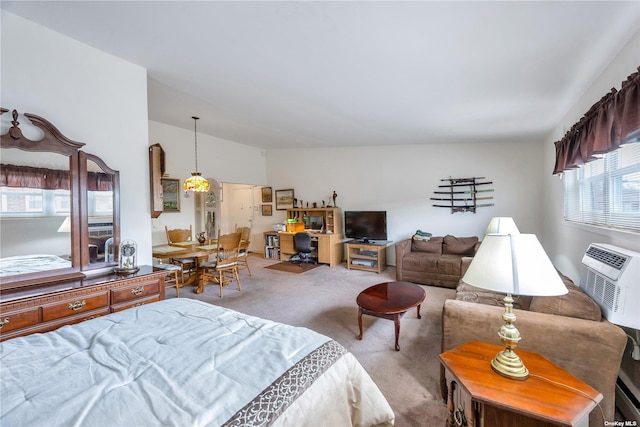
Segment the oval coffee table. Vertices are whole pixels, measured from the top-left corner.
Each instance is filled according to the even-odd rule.
[[[400,329],[400,319],[410,308],[417,307],[417,317],[421,320],[420,307],[425,298],[425,291],[419,286],[415,284],[406,282],[393,281],[378,284],[370,287],[362,291],[357,297],[356,302],[358,305],[358,316],[359,334],[356,339],[361,340],[363,335],[362,324],[362,315],[365,314],[394,321],[395,325],[395,346],[396,352],[400,350],[398,342]]]

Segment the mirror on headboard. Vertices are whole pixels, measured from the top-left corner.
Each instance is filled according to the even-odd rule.
[[[25,114],[21,117],[22,127],[18,121],[19,115],[15,110],[11,113],[10,127],[5,113],[9,110],[1,109],[2,129],[10,128],[0,136],[0,204],[0,229],[2,236],[0,243],[0,291],[21,287],[85,277],[83,272],[116,264],[117,259],[105,256],[106,240],[111,237],[114,245],[119,241],[119,174],[97,157],[79,150],[85,144],[69,140],[48,121],[36,115]],[[91,239],[97,235],[101,238],[108,235],[100,251]]]

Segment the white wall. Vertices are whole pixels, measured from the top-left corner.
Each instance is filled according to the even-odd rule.
[[[266,184],[266,167],[264,150],[215,137],[198,133],[198,170],[204,177],[213,178],[220,183],[232,183],[262,185]],[[180,179],[181,184],[195,169],[195,136],[193,130],[188,130],[149,120],[149,144],[159,143],[165,152],[165,172],[169,177]],[[165,225],[171,228],[186,228],[190,224],[194,224],[194,197],[187,198],[181,193],[180,212],[165,212],[152,221],[152,241],[154,245],[166,243]],[[228,218],[216,218],[216,225],[225,226],[234,222]],[[186,115],[197,115],[199,112],[185,112]],[[206,120],[205,116],[201,117],[200,121]],[[224,215],[224,210],[219,212]],[[145,166],[149,163],[147,159]]]
[[[542,204],[542,148],[539,142],[514,141],[510,143],[427,144],[423,145],[346,148],[270,150],[267,154],[268,183],[276,189],[294,188],[296,198],[311,202],[328,202],[334,189],[338,195],[336,204],[343,210],[387,210],[388,238],[396,242],[409,237],[418,229],[437,235],[481,236],[492,216],[512,216],[522,232],[542,234]],[[444,178],[485,177],[494,183],[493,202],[496,206],[478,208],[477,213],[451,213],[450,209],[434,207],[430,199]],[[395,264],[395,249],[392,245],[387,249],[388,264]],[[274,211],[273,222],[284,221],[284,211]]]
[[[640,66],[640,32],[637,32],[591,86],[575,104],[546,139],[544,146],[544,232],[545,248],[556,266],[558,268],[578,283],[583,270],[581,263],[582,256],[590,243],[596,242],[613,244],[640,252],[640,236],[636,233],[621,232],[590,226],[583,226],[563,221],[563,182],[559,176],[552,176],[555,160],[555,147],[553,143],[561,138],[587,111],[595,103],[613,88],[619,89],[623,81]]]
[[[86,143],[83,150],[99,156],[111,167],[120,171],[122,217],[122,238],[136,240],[139,250],[138,263],[151,263],[151,229],[148,187],[148,140],[146,77],[145,69],[100,51],[3,10],[1,14],[1,103],[4,108],[17,109],[20,113],[29,112],[43,117],[55,125],[64,135],[73,140]]]

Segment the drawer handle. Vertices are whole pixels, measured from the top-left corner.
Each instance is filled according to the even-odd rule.
[[[1,329],[3,325],[8,324],[10,323],[9,318],[5,318],[5,319],[0,321],[0,329]]]
[[[69,304],[68,308],[71,310],[76,311],[78,311],[82,309],[86,304],[86,300],[81,300],[83,301],[77,301]]]
[[[133,288],[131,291],[131,293],[137,296],[141,295],[144,291],[144,287],[142,285],[141,287]]]

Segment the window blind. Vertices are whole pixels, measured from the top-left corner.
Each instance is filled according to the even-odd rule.
[[[565,220],[606,227],[615,228],[640,232],[640,142],[634,142],[625,144],[593,161],[583,165],[577,169],[570,170],[565,172],[565,191],[564,210]]]

